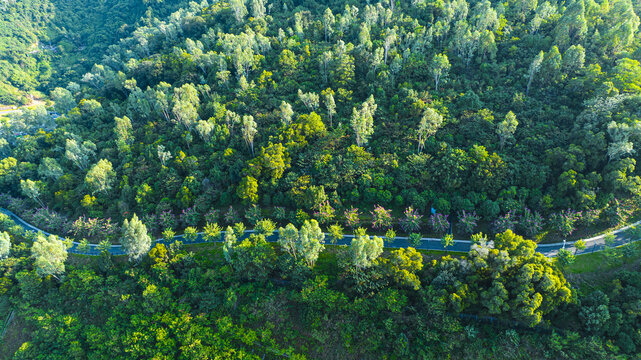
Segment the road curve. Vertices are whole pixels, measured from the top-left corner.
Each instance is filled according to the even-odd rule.
[[[394,241],[385,243],[385,248],[403,248],[411,246],[421,250],[431,250],[459,252],[468,252],[472,243],[470,240],[454,240],[453,245],[445,249],[441,244],[441,239],[435,238],[421,238],[421,246],[412,246],[407,237],[396,237]],[[565,243],[539,244],[536,251],[548,257],[554,257],[564,246],[569,250],[574,251],[574,241]],[[586,246],[585,250],[577,251],[577,255],[599,251],[605,249],[605,238],[607,234],[605,234],[586,239],[584,239]],[[12,212],[0,207],[0,212],[4,213],[20,226],[29,231],[41,232],[47,236],[52,235],[28,223]],[[620,246],[629,243],[631,240],[625,234],[625,230],[631,227],[641,224],[641,220],[612,232],[615,237],[614,246]],[[67,250],[71,253],[92,256],[100,256],[100,251],[97,244],[90,244],[88,250],[80,251],[78,242],[73,242],[73,246]],[[194,241],[186,240],[182,235],[175,236],[171,242],[163,239],[158,239],[153,242],[167,245],[176,241],[180,241],[184,244],[191,244],[208,243],[204,239],[201,232]],[[109,251],[113,256],[126,255],[126,252],[122,245],[111,245]],[[354,235],[346,235],[334,244],[326,241],[326,245],[350,245]],[[278,237],[278,230],[275,233],[267,238],[267,241],[276,242]],[[253,230],[247,230],[241,239],[244,239],[254,232]],[[225,232],[223,231],[220,239],[222,239]],[[65,238],[57,236],[61,239]]]

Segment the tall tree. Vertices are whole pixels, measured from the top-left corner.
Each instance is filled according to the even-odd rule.
[[[0,260],[5,258],[9,256],[10,252],[11,244],[10,235],[5,231],[1,232],[0,233]]]
[[[333,33],[333,27],[335,23],[335,18],[330,8],[327,8],[324,13],[323,18],[324,35],[326,43],[328,41],[328,37]]]
[[[528,82],[526,90],[526,96],[528,95],[533,81],[536,75],[540,69],[544,58],[544,53],[542,50],[535,58],[532,62],[529,68],[528,75],[529,73],[528,79],[529,77]]]
[[[380,237],[376,236],[371,237],[368,235],[362,233],[356,235],[353,239],[349,248],[350,257],[352,265],[361,269],[370,267],[376,263],[376,259],[383,253],[383,241]]]
[[[114,129],[114,133],[116,137],[116,143],[119,151],[123,152],[127,151],[129,147],[133,142],[133,138],[131,132],[133,128],[132,127],[131,120],[126,116],[121,118],[117,117],[114,118],[115,124]]]
[[[418,145],[417,152],[420,153],[422,152],[426,139],[434,135],[443,124],[443,117],[433,109],[428,107],[425,110],[419,124],[418,133]]]
[[[230,5],[234,14],[235,19],[238,23],[242,23],[244,19],[244,18],[248,13],[244,0],[230,0]]]
[[[359,146],[365,145],[374,131],[373,118],[377,108],[373,95],[369,95],[371,96],[361,105],[360,109],[354,108],[351,121],[351,125],[355,135],[356,143]]]
[[[252,115],[244,115],[243,118],[243,123],[242,132],[243,138],[250,149],[253,157],[254,155],[254,139],[257,132],[257,125]]]
[[[318,222],[313,219],[308,221],[306,220],[300,230],[298,241],[296,245],[297,251],[305,261],[309,268],[313,268],[320,252],[324,250],[323,242],[325,237],[325,235],[320,228]]]
[[[60,280],[59,276],[65,272],[65,262],[68,256],[65,244],[55,235],[49,235],[47,238],[43,233],[38,233],[31,249],[32,255],[35,259],[34,265],[36,269],[37,274],[41,276],[52,276],[59,280]]]
[[[336,106],[334,98],[334,92],[331,88],[327,88],[321,92],[321,94],[324,98],[324,103],[326,108],[327,108],[329,120],[330,120],[330,127],[333,127],[333,117],[336,113]]]
[[[131,219],[132,220],[125,219],[122,228],[122,232],[121,243],[131,261],[139,261],[149,250],[151,246],[151,238],[147,232],[147,227],[138,218],[135,213]]]
[[[20,185],[22,193],[29,198],[33,200],[43,207],[45,206],[40,198],[42,190],[44,186],[41,181],[33,181],[28,179],[26,180],[20,180]]]
[[[294,113],[290,104],[284,101],[282,101],[279,110],[280,108],[280,114],[281,120],[284,126],[288,126],[290,124],[292,117]]]
[[[116,177],[116,175],[111,162],[105,159],[102,159],[87,172],[85,179],[86,184],[93,194],[98,193],[103,193],[108,191],[111,189]]]
[[[497,124],[497,128],[496,131],[499,137],[500,143],[500,149],[503,150],[504,145],[507,140],[513,137],[518,125],[518,122],[514,113],[511,111],[507,113],[507,114],[504,120]]]
[[[90,141],[86,141],[80,144],[74,139],[66,139],[66,149],[65,154],[66,158],[79,168],[82,170],[86,169],[89,162],[89,159],[95,155],[96,145]]]
[[[439,83],[442,79],[447,77],[447,76],[451,67],[447,55],[443,54],[436,54],[432,60],[430,71],[434,79],[435,83],[435,90],[438,91]]]

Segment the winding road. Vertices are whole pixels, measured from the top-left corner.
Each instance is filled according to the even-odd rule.
[[[458,252],[469,252],[472,242],[468,240],[454,240],[453,245],[445,249],[438,238],[422,238],[420,246],[414,248],[424,250],[432,250]],[[565,243],[539,244],[536,251],[548,257],[554,257],[564,246],[569,250],[574,251],[574,241]],[[577,251],[577,255],[599,251],[605,249],[605,238],[607,233],[584,240],[586,247],[583,251]],[[8,210],[0,208],[0,212],[4,213],[20,226],[29,231],[41,232],[47,236],[52,235],[26,222],[15,214]],[[629,228],[641,224],[641,220],[612,232],[615,237],[614,246],[619,246],[627,244],[631,241],[624,232]],[[176,241],[180,241],[184,244],[191,244],[208,243],[204,239],[201,232],[195,240],[188,240],[182,235],[175,236],[172,241],[161,239],[155,240],[154,243],[162,243],[166,245]],[[73,246],[67,251],[76,254],[94,256],[100,255],[100,251],[97,244],[90,244],[88,250],[80,251],[78,242],[73,242]],[[385,248],[403,248],[411,246],[410,242],[407,237],[396,237],[394,241],[385,243]],[[126,255],[126,252],[122,245],[111,245],[109,252],[114,256]],[[350,245],[354,235],[346,235],[334,244],[326,241],[326,245]],[[267,238],[267,241],[276,242],[278,238],[278,230],[275,233]],[[246,238],[254,232],[253,230],[247,230],[241,239]],[[57,236],[61,239],[65,238]]]

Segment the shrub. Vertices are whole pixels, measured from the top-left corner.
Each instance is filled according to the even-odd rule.
[[[391,210],[388,210],[378,204],[371,213],[372,217],[372,227],[375,229],[387,229],[392,227],[393,223],[393,219],[391,214]]]
[[[465,212],[467,211],[463,210],[458,213],[459,222],[458,224],[462,231],[468,234],[472,234],[476,227],[477,227],[477,223],[479,219],[475,211],[469,212]]]
[[[360,214],[358,208],[351,207],[351,208],[344,211],[345,223],[346,226],[352,229],[357,228],[360,224]]]
[[[197,228],[193,227],[190,226],[190,227],[185,228],[184,234],[184,238],[187,240],[192,242],[196,240],[198,236],[198,232]]]
[[[572,234],[576,228],[575,229],[575,224],[580,217],[582,213],[570,209],[566,209],[551,215],[549,221],[554,230],[557,231],[564,236],[568,236]]]
[[[217,223],[207,223],[205,227],[204,226],[203,236],[204,240],[209,242],[212,241],[218,241],[220,238],[221,233],[222,229]]]
[[[186,209],[183,209],[181,214],[180,216],[180,220],[183,225],[187,227],[192,227],[197,226],[199,221],[200,215],[196,209],[192,207],[190,207]]]
[[[539,212],[532,212],[529,208],[525,208],[523,213],[520,217],[519,224],[526,236],[531,238],[538,234],[542,231],[544,224],[543,219]]]
[[[158,220],[159,226],[163,229],[172,228],[172,229],[176,227],[176,218],[174,214],[173,214],[171,210],[166,210],[161,212],[158,216]]]
[[[272,220],[268,219],[263,219],[259,221],[258,221],[255,227],[255,229],[258,233],[263,235],[267,237],[271,236],[276,228],[276,225]]]
[[[169,242],[173,240],[175,235],[175,232],[171,229],[173,228],[167,228],[162,232],[162,236],[165,241]]]
[[[314,215],[322,225],[330,222],[334,219],[335,215],[335,209],[330,205],[329,201],[326,201],[319,205],[318,211],[315,212]]]
[[[388,244],[393,242],[395,240],[396,236],[396,234],[394,230],[392,229],[390,229],[386,232],[384,240],[388,243]]]
[[[415,247],[415,248],[420,246],[421,244],[421,238],[422,238],[421,234],[417,233],[410,233],[408,239],[409,241],[412,246]]]
[[[220,217],[220,211],[212,208],[206,213],[204,217],[207,224],[213,224],[217,223]]]
[[[255,226],[262,218],[262,210],[256,205],[252,205],[251,207],[247,209],[245,213],[245,217],[248,221],[250,225]]]
[[[403,230],[408,233],[419,230],[421,227],[421,220],[423,216],[418,213],[411,205],[405,210],[403,218],[402,217],[400,221],[400,225]]]
[[[224,219],[227,224],[232,224],[236,223],[240,221],[240,218],[237,211],[232,207],[234,206],[230,206],[227,211],[224,215]]]
[[[286,220],[287,218],[287,213],[285,208],[284,207],[276,206],[278,207],[274,207],[272,216],[277,220]]]
[[[516,219],[514,215],[514,211],[509,211],[502,216],[498,217],[492,224],[492,230],[497,233],[502,233],[509,229],[510,230],[515,229]]]
[[[431,215],[429,219],[429,224],[430,226],[435,232],[440,233],[444,233],[448,230],[450,226],[450,222],[448,220],[448,215],[445,215],[438,213]]]
[[[329,232],[332,244],[336,244],[337,241],[343,238],[344,234],[343,231],[343,227],[337,224],[336,224],[329,226]]]

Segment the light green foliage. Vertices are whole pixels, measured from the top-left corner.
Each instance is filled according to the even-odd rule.
[[[415,274],[423,269],[423,258],[421,254],[413,248],[409,247],[391,251],[388,261],[386,265],[391,273],[395,281],[403,286],[407,286],[415,290],[420,289],[420,278]]]
[[[343,238],[344,234],[344,229],[341,225],[337,224],[336,224],[329,226],[329,229],[328,229],[332,244],[336,244],[337,241]]]
[[[258,233],[267,237],[271,236],[276,228],[276,225],[272,220],[268,219],[263,219],[259,221],[258,221],[255,227],[255,229]]]
[[[41,192],[43,186],[42,182],[38,181],[33,181],[28,179],[26,180],[20,180],[20,184],[21,190],[24,195],[40,204],[42,207],[45,204],[40,200]]]
[[[86,141],[80,144],[74,139],[66,139],[66,147],[65,154],[66,158],[83,171],[88,165],[89,159],[95,155],[96,145],[90,141]]]
[[[148,252],[151,246],[151,237],[148,235],[146,226],[138,218],[135,213],[131,219],[132,220],[125,219],[123,223],[122,230],[121,242],[128,256],[131,261],[140,261],[142,257]]]
[[[59,240],[57,236],[53,235],[46,237],[42,234],[40,232],[36,237],[31,249],[32,255],[35,259],[34,265],[36,269],[37,274],[41,276],[53,276],[57,278],[65,272],[65,262],[67,258],[67,249],[61,240]]]
[[[288,126],[290,124],[292,117],[294,113],[291,105],[284,101],[282,101],[279,110],[280,110],[280,114],[281,120],[284,126]]]
[[[256,121],[255,123],[253,116],[249,115],[242,116],[242,132],[243,138],[245,142],[251,151],[253,157],[254,153],[254,139],[257,133],[258,133]]]
[[[222,229],[219,225],[215,223],[211,224],[212,223],[207,223],[204,228],[203,235],[204,240],[209,242],[210,241],[217,241],[219,240],[221,235]]]
[[[418,148],[417,152],[421,153],[422,150],[427,139],[428,138],[434,135],[443,124],[443,117],[433,109],[428,107],[426,108],[420,121],[419,126],[417,133],[418,137]]]
[[[497,135],[498,133],[500,144],[500,149],[502,150],[507,140],[513,138],[515,132],[518,125],[518,122],[514,113],[511,111],[506,114],[505,119],[498,124],[496,130]]]
[[[312,220],[304,222],[299,232],[299,237],[296,246],[296,251],[305,261],[308,267],[313,268],[320,252],[324,250],[324,246],[323,244],[325,236],[320,227],[317,221],[312,219]]]
[[[116,139],[116,143],[120,152],[126,152],[133,141],[131,120],[125,116],[121,118],[115,117],[114,122],[115,120],[114,132]]]
[[[164,229],[162,233],[162,236],[165,241],[172,241],[175,235],[175,232],[170,228],[166,228],[168,229]]]
[[[241,181],[236,191],[238,197],[242,199],[251,203],[255,203],[259,200],[258,189],[258,182],[254,177],[250,176],[245,176]]]
[[[228,263],[232,263],[232,259],[233,249],[235,244],[237,240],[237,238],[232,227],[228,226],[226,229],[225,234],[223,248],[223,252],[225,259]]]
[[[246,228],[246,227],[242,222],[238,222],[233,225],[233,230],[235,234],[237,237],[241,237],[244,235]]]
[[[198,232],[196,228],[194,227],[186,227],[184,231],[184,235],[185,239],[192,242],[196,240],[198,236]]]
[[[435,84],[435,90],[438,91],[439,83],[448,76],[451,67],[450,63],[446,54],[436,54],[433,58],[430,67],[430,71],[433,77]]]
[[[2,259],[8,257],[10,252],[11,246],[11,242],[10,235],[6,231],[2,231],[1,233],[0,231],[0,259]]]
[[[575,254],[576,252],[577,251],[581,251],[585,250],[586,246],[586,244],[584,240],[580,239],[581,240],[577,240],[574,244],[575,250]]]
[[[48,157],[44,157],[41,161],[38,170],[38,174],[40,177],[47,178],[54,180],[54,181],[61,177],[64,173],[62,168],[56,160],[52,158]]]
[[[98,163],[94,164],[87,174],[84,181],[93,194],[98,193],[104,193],[110,190],[116,178],[116,173],[113,169],[112,163],[105,159],[101,159]]]
[[[389,229],[388,229],[385,235],[384,240],[389,244],[393,242],[395,240],[396,236],[396,232],[391,228]]]
[[[377,107],[373,95],[369,95],[371,96],[361,105],[359,109],[353,107],[353,111],[351,121],[351,125],[354,133],[357,146],[362,146],[366,144],[371,136],[374,132],[373,117],[377,109]]]
[[[298,233],[298,229],[294,225],[290,223],[284,228],[280,227],[279,232],[278,243],[282,249],[295,259],[297,258],[297,248],[296,244],[299,238]]]
[[[348,251],[350,255],[351,264],[357,268],[367,268],[377,264],[376,259],[383,253],[383,241],[380,237],[376,236],[371,237],[368,235],[360,233],[356,235],[352,241]]]
[[[448,247],[450,247],[454,244],[453,239],[453,235],[451,234],[445,234],[441,239],[441,244],[443,248],[447,251]]]

